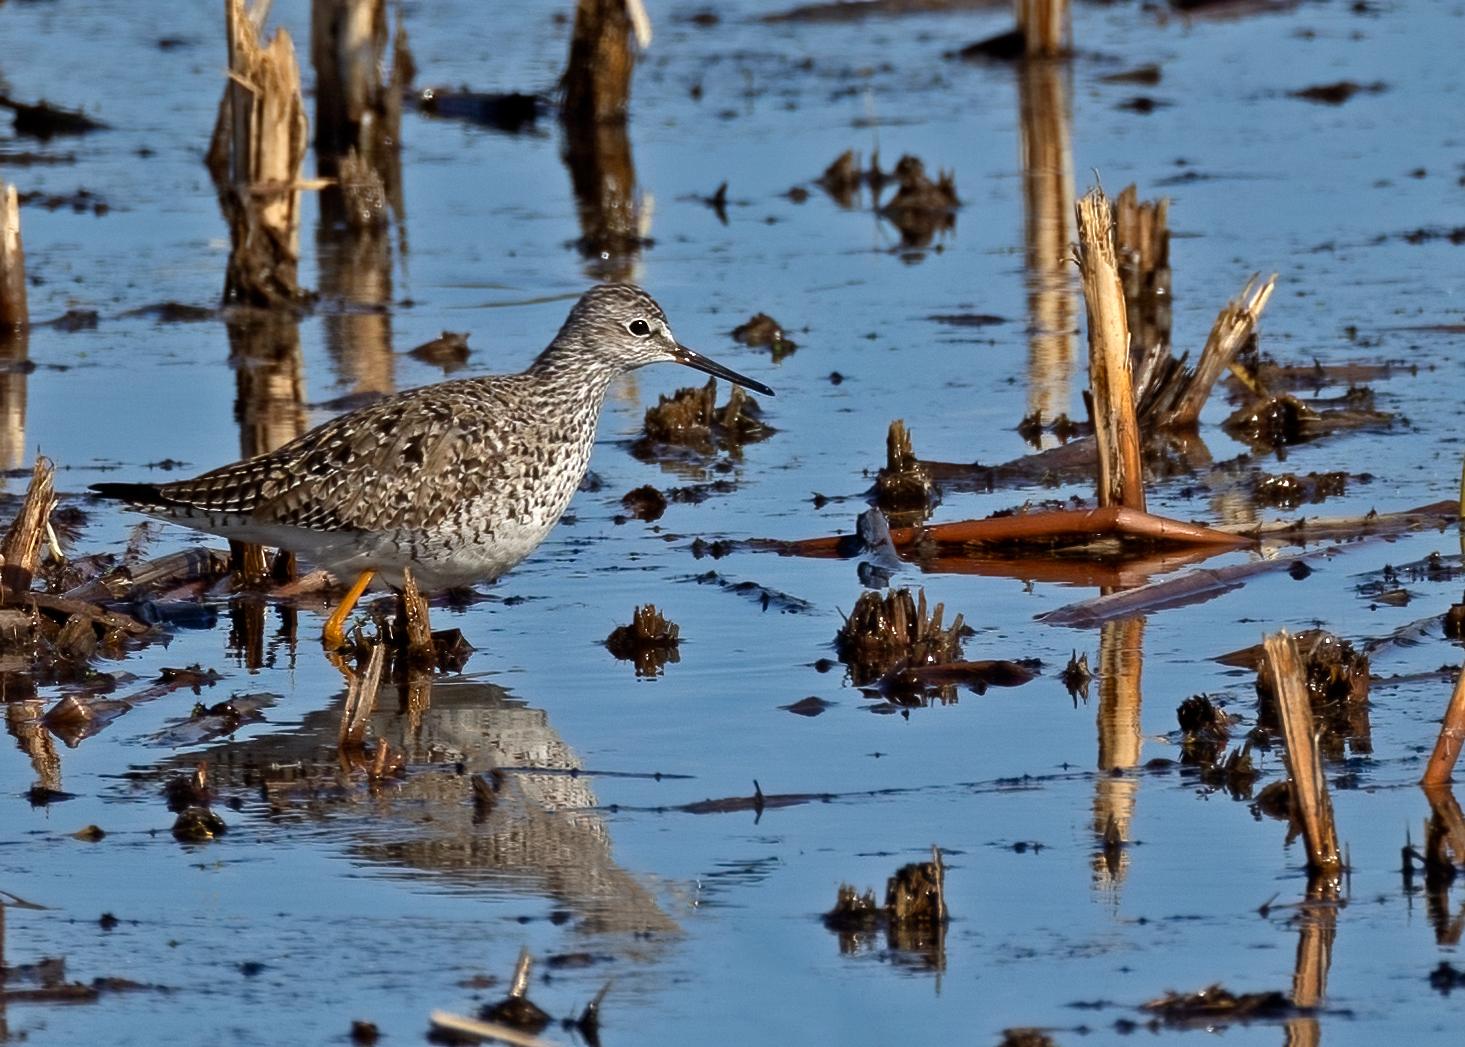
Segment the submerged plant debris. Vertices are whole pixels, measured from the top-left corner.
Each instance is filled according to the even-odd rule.
[[[648,461],[665,455],[669,448],[682,447],[706,456],[719,452],[736,454],[744,444],[757,442],[768,438],[775,431],[762,420],[763,412],[759,404],[739,386],[731,386],[727,403],[718,408],[716,404],[717,383],[715,377],[700,387],[679,388],[672,396],[660,396],[656,406],[647,409],[644,421],[644,435],[634,446],[633,453]]]
[[[662,674],[666,664],[679,662],[680,631],[678,626],[664,617],[654,605],[648,604],[636,607],[631,624],[616,627],[605,641],[605,646],[616,659],[634,662],[637,677],[653,678]]]

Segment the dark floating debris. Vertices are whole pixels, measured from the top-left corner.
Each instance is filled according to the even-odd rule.
[[[1007,318],[993,314],[977,313],[954,313],[950,314],[933,314],[926,317],[929,321],[948,326],[967,328],[978,328],[1003,324],[1008,322]]]
[[[887,435],[887,457],[885,466],[878,472],[872,492],[874,503],[889,516],[892,524],[900,528],[923,522],[941,501],[941,492],[932,479],[929,471],[914,454],[911,435],[902,419],[891,422]]]
[[[667,619],[651,603],[635,608],[632,624],[616,627],[604,642],[611,654],[619,660],[634,662],[636,676],[646,678],[654,678],[662,674],[665,664],[679,662],[679,626]]]
[[[24,103],[0,94],[0,108],[10,109],[14,114],[13,121],[16,134],[46,140],[59,135],[78,135],[105,129],[108,125],[87,116],[83,112],[53,106],[43,100],[35,104]]]
[[[798,349],[797,343],[787,337],[781,325],[765,313],[759,312],[731,332],[733,338],[742,344],[758,347],[766,347],[770,349],[775,363]]]
[[[1181,764],[1198,769],[1201,782],[1216,788],[1225,788],[1232,797],[1239,800],[1250,798],[1258,773],[1252,760],[1250,740],[1223,758],[1228,742],[1233,718],[1227,714],[1206,695],[1194,695],[1184,700],[1176,710],[1180,728]]]
[[[1384,83],[1378,81],[1367,84],[1361,84],[1347,79],[1331,83],[1311,86],[1306,88],[1289,92],[1290,96],[1319,104],[1340,105],[1348,101],[1358,94],[1380,94],[1388,88]]]
[[[990,8],[991,0],[818,0],[818,2],[803,4],[778,12],[762,15],[759,19],[766,23],[796,22],[801,23],[846,23],[860,21],[870,17],[892,17],[904,15],[918,15]]]
[[[1116,104],[1115,108],[1124,111],[1132,112],[1143,115],[1147,115],[1158,110],[1171,107],[1175,103],[1145,95],[1137,95],[1126,99]]]
[[[180,812],[172,828],[172,835],[181,842],[190,843],[208,842],[227,832],[227,825],[222,818],[207,807],[195,806],[187,808]]]
[[[962,641],[973,633],[958,614],[949,627],[942,625],[943,605],[937,604],[929,613],[923,588],[915,598],[908,589],[900,589],[883,596],[873,590],[862,593],[835,639],[839,660],[847,666],[851,683],[897,706],[926,705],[933,697],[944,703],[954,702],[959,683],[982,693],[988,685],[1009,686],[1026,682],[1033,677],[1028,667],[1009,662],[963,662]]]
[[[18,200],[21,204],[50,211],[68,209],[75,213],[90,213],[99,217],[108,214],[112,206],[99,195],[83,187],[70,194],[51,194],[40,191],[35,191],[18,194]]]
[[[433,86],[422,89],[411,97],[420,113],[440,118],[460,120],[507,134],[516,134],[534,131],[539,118],[550,111],[549,101],[538,95],[515,92],[476,92],[464,87],[457,89]]]
[[[1231,719],[1207,695],[1201,694],[1186,698],[1177,708],[1177,718],[1182,734],[1182,758],[1185,763],[1212,764],[1228,742]]]
[[[728,224],[727,211],[727,182],[723,181],[714,192],[709,196],[699,198],[700,202],[711,208],[724,226]]]
[[[481,1019],[488,1022],[502,1024],[521,1031],[536,1034],[544,1029],[551,1021],[552,1017],[526,997],[532,963],[529,951],[526,947],[520,953],[507,996],[496,1003],[484,1006],[479,1013]]]
[[[798,715],[811,718],[820,715],[828,709],[837,704],[814,696],[809,696],[796,702],[779,707],[782,709]]]
[[[1013,29],[983,39],[967,45],[955,51],[946,52],[945,58],[976,62],[988,61],[995,62],[1014,62],[1025,55],[1026,47],[1025,33],[1018,29]]]
[[[1292,509],[1307,503],[1316,504],[1346,492],[1350,476],[1345,470],[1324,473],[1312,472],[1303,477],[1293,473],[1270,474],[1264,473],[1255,473],[1251,481],[1252,495],[1257,505],[1288,509]]]
[[[1320,749],[1326,758],[1335,760],[1343,758],[1345,743],[1354,754],[1372,753],[1368,705],[1369,685],[1369,658],[1350,643],[1325,630],[1315,629],[1299,633],[1294,637],[1302,664],[1309,703],[1317,722]],[[1262,655],[1262,644],[1219,656],[1222,664],[1256,669],[1258,673],[1256,684],[1259,702],[1258,726],[1265,731],[1276,732],[1282,728],[1277,699],[1277,686]]]
[[[1441,961],[1437,967],[1430,972],[1428,979],[1431,988],[1447,997],[1454,989],[1465,989],[1465,971],[1457,968],[1447,961]]]
[[[665,447],[674,446],[688,448],[701,454],[713,454],[720,450],[735,453],[746,443],[757,442],[769,437],[776,430],[762,421],[762,410],[758,403],[739,386],[732,386],[726,405],[716,407],[716,379],[710,379],[703,387],[683,387],[670,396],[660,396],[656,406],[647,409],[644,421],[644,435],[633,447],[633,453],[643,460],[653,460],[664,455]]]
[[[1163,1026],[1184,1028],[1218,1026],[1238,1022],[1274,1020],[1313,1013],[1313,1008],[1295,1006],[1284,993],[1275,991],[1236,994],[1218,983],[1191,993],[1169,992],[1142,1005],[1141,1009],[1155,1017]]]
[[[839,886],[835,906],[821,917],[825,926],[839,936],[841,954],[854,954],[872,945],[872,937],[881,930],[885,931],[888,948],[899,953],[917,954],[929,968],[941,969],[945,966],[944,937],[949,915],[944,895],[945,868],[940,848],[932,845],[932,861],[903,865],[887,881],[884,904],[877,906],[873,887],[862,893],[847,883]]]
[[[1103,76],[1099,78],[1100,83],[1121,84],[1133,84],[1151,86],[1159,84],[1162,79],[1162,70],[1158,64],[1151,63]]]
[[[781,591],[773,589],[750,580],[735,582],[713,570],[689,578],[698,584],[715,584],[724,590],[759,602],[763,611],[774,609],[782,613],[805,613],[814,609],[810,602]]]
[[[1260,450],[1306,442],[1342,431],[1370,428],[1385,429],[1393,425],[1393,414],[1376,410],[1372,389],[1355,386],[1339,397],[1305,402],[1287,393],[1258,399],[1238,409],[1221,424],[1229,435]]]
[[[669,500],[656,488],[648,484],[634,489],[622,496],[621,503],[634,518],[649,522],[659,519],[665,513]]]
[[[438,337],[409,350],[408,355],[423,362],[439,367],[445,372],[450,373],[458,370],[466,365],[470,352],[467,332],[459,332],[443,331]]]
[[[182,323],[201,322],[216,319],[221,315],[221,311],[214,307],[203,307],[169,300],[132,309],[120,314],[124,318],[150,317],[161,323]]]
[[[1028,1027],[1015,1027],[1002,1030],[1002,1038],[997,1047],[1057,1047],[1057,1042],[1040,1029]]]

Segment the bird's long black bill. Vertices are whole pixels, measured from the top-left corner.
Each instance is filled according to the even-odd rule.
[[[753,391],[770,396],[775,395],[774,390],[762,383],[754,380],[708,358],[685,346],[677,343],[676,358],[678,362],[707,373],[741,385]]]

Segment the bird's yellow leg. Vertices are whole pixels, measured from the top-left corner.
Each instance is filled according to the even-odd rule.
[[[374,576],[374,571],[369,569],[362,572],[328,619],[325,625],[322,637],[322,645],[328,651],[334,651],[345,645],[344,624]]]

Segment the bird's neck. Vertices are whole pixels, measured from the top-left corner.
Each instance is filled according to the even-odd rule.
[[[597,404],[602,401],[610,385],[622,372],[601,354],[595,353],[577,345],[550,344],[535,360],[525,372],[533,378],[537,387],[551,395],[560,394],[570,398],[592,400]]]

